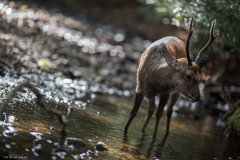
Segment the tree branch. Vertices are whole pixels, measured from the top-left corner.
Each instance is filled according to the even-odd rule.
[[[34,92],[37,97],[37,104],[42,108],[49,114],[53,114],[53,115],[57,116],[57,117],[59,121],[63,126],[61,134],[62,134],[61,144],[66,136],[66,134],[65,127],[66,129],[67,120],[65,116],[65,115],[62,114],[62,112],[48,107],[44,105],[43,97],[35,87],[30,84],[28,80],[26,80],[12,90],[7,96],[7,98],[2,107],[0,110],[0,120],[3,120],[3,115],[4,109],[5,111],[11,99],[15,97],[16,92],[17,92],[23,88],[24,87],[28,88],[33,92]]]

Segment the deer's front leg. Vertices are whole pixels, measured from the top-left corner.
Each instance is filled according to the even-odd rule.
[[[163,109],[167,102],[169,97],[169,92],[165,93],[161,93],[160,96],[160,101],[156,114],[156,122],[154,131],[152,139],[152,142],[150,143],[154,143],[156,140],[156,136],[159,123],[159,122],[161,118],[163,113]]]
[[[173,92],[170,96],[170,98],[167,105],[167,122],[166,131],[166,135],[167,137],[169,133],[169,129],[172,113],[173,109],[172,111],[173,106],[176,102],[177,101],[180,94],[179,92]]]

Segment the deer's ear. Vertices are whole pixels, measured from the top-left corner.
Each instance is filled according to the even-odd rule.
[[[174,68],[178,70],[178,69],[182,68],[182,64],[177,61],[177,59],[172,56],[167,54],[165,57],[166,61],[169,66]]]

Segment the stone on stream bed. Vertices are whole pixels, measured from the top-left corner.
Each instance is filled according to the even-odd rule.
[[[98,142],[94,147],[94,148],[96,152],[101,151],[107,151],[108,150],[106,146],[103,142]]]
[[[39,132],[29,132],[30,134],[36,137],[37,138],[33,140],[33,145],[32,152],[33,152],[35,156],[39,156],[42,152],[42,146],[46,146],[47,142],[46,144],[45,138],[43,134]]]
[[[44,145],[48,143],[43,139],[35,139],[33,142],[34,145],[36,146],[40,144],[40,145]]]
[[[83,147],[87,146],[86,145],[86,144],[83,140],[76,138],[71,137],[67,137],[64,144],[66,144],[64,145],[71,149]]]
[[[34,136],[38,139],[43,139],[44,137],[44,135],[42,133],[38,132],[29,132],[30,134]]]
[[[15,136],[19,134],[19,131],[13,127],[12,126],[8,126],[8,128],[7,129],[3,131],[3,135],[7,137]]]
[[[78,155],[72,155],[72,157],[76,160],[84,159],[88,157],[89,157],[90,160],[90,157],[88,156],[95,155],[91,150],[89,150],[85,153],[82,153]]]
[[[39,144],[37,145],[32,148],[32,152],[33,152],[35,156],[39,156],[42,152],[42,146],[43,145]]]
[[[94,155],[95,155],[93,151],[89,150],[86,152],[87,156]]]
[[[59,143],[55,142],[52,149],[52,153],[53,155],[57,155],[59,157],[63,159],[67,157],[67,151],[61,147],[61,145]]]

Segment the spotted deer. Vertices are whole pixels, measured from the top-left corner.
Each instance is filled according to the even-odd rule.
[[[166,132],[165,136],[168,136],[169,132],[169,127],[174,104],[175,104],[180,94],[181,93],[187,97],[188,97],[191,102],[196,102],[200,100],[199,81],[199,63],[207,56],[201,57],[202,54],[209,46],[219,35],[214,35],[215,19],[213,22],[210,31],[210,37],[208,42],[199,52],[197,57],[195,61],[193,61],[193,57],[189,51],[189,43],[193,32],[192,27],[194,18],[192,17],[188,33],[188,37],[185,45],[181,40],[176,37],[171,36],[160,39],[151,44],[144,52],[141,56],[139,64],[137,71],[137,83],[134,106],[133,107],[128,121],[124,129],[125,135],[132,121],[136,115],[142,102],[144,97],[148,98],[149,103],[148,114],[146,115],[145,122],[142,128],[143,134],[153,114],[156,107],[155,104],[155,97],[159,96],[160,100],[159,105],[156,112],[156,122],[155,127],[152,138],[152,143],[156,142],[155,141],[159,122],[162,116],[164,106],[167,104],[167,119]]]

